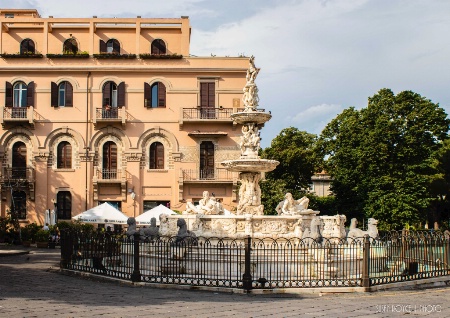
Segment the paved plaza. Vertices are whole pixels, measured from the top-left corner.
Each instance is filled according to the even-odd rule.
[[[395,291],[384,291],[371,293],[331,294],[309,294],[291,295],[287,294],[267,295],[235,294],[204,291],[153,288],[149,286],[136,286],[103,280],[99,281],[89,278],[64,275],[58,272],[59,250],[28,248],[29,254],[7,254],[4,246],[0,252],[0,317],[198,317],[321,317],[396,317],[400,316],[450,317],[450,286],[436,288]]]

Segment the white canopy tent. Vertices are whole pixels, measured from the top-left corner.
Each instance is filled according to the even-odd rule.
[[[156,224],[159,225],[160,223],[159,216],[162,214],[167,214],[171,215],[176,213],[168,208],[161,204],[156,207],[147,211],[146,211],[142,214],[136,217],[136,224],[142,226],[146,225],[150,225],[151,220],[154,216],[156,219]]]
[[[108,203],[106,202],[86,211],[75,216],[71,218],[84,223],[103,224],[101,223],[118,224],[127,224],[128,217],[120,211]]]

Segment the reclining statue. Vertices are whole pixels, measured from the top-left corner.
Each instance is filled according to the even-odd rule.
[[[308,209],[309,199],[305,196],[297,200],[294,199],[291,193],[286,193],[285,198],[285,200],[281,201],[276,208],[277,213],[280,215],[292,215],[300,213],[300,212]]]
[[[198,205],[196,206],[191,202],[193,201],[188,201],[186,205],[186,210],[182,212],[184,213],[182,214],[195,214],[214,215],[218,215],[223,209],[220,203],[216,201],[215,197],[210,196],[208,191],[204,191],[203,194],[203,198],[200,200]]]

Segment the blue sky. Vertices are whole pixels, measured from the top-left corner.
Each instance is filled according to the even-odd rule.
[[[256,81],[259,89],[260,107],[271,111],[273,117],[262,130],[262,147],[268,147],[272,139],[284,128],[292,126],[310,133],[319,134],[328,122],[344,109],[353,106],[359,109],[367,105],[367,98],[382,88],[390,88],[396,93],[405,90],[412,90],[439,104],[449,113],[450,109],[450,1],[442,0],[238,0],[129,0],[125,1],[111,0],[82,0],[72,1],[50,0],[37,1],[27,0],[0,0],[0,8],[36,8],[43,17],[90,17],[94,15],[101,17],[172,17],[189,16],[192,28],[191,53],[198,56],[221,56],[254,55],[256,64],[261,70]]]

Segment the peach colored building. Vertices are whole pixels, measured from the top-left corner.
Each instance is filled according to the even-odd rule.
[[[136,216],[161,203],[175,210],[183,211],[187,199],[197,200],[201,198],[203,190],[210,190],[230,211],[236,204],[237,175],[221,168],[220,161],[238,158],[240,153],[237,143],[242,130],[229,116],[240,108],[248,61],[246,57],[196,57],[190,55],[190,26],[188,17],[171,19],[123,18],[42,18],[36,10],[24,10],[0,9],[0,83],[0,155],[1,217],[12,209],[18,213],[22,224],[35,221],[42,225],[46,209],[57,209],[58,220],[68,220],[73,216],[103,202],[110,202],[129,216]]]

